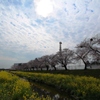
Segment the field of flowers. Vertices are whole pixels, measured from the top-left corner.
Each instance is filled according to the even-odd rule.
[[[23,77],[25,77],[31,80],[39,82],[44,83],[51,86],[62,90],[67,93],[71,93],[69,94],[76,98],[78,99],[76,100],[100,100],[100,79],[95,78],[91,77],[81,76],[65,75],[57,74],[41,73],[24,72],[22,72],[14,71],[16,72],[12,72]]]
[[[37,93],[36,93],[33,91],[32,90],[29,82],[23,79],[21,79],[18,77],[8,72],[4,71],[0,71],[0,100],[52,100],[47,96],[46,98],[42,97],[40,98]]]

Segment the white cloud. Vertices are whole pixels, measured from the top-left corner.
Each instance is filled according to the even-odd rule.
[[[18,59],[14,58],[13,58],[5,56],[0,56],[0,60],[3,61],[1,60],[10,61],[16,61]]]
[[[32,55],[36,57],[35,53],[36,54],[49,54],[57,52],[59,49],[59,42],[62,41],[62,47],[65,48],[71,48],[75,47],[75,45],[84,39],[90,37],[95,34],[100,33],[100,25],[99,21],[100,19],[99,10],[100,8],[98,0],[94,1],[95,0],[87,0],[89,1],[84,0],[78,1],[80,0],[34,0],[33,5],[32,3],[30,7],[19,6],[17,8],[16,5],[11,5],[7,6],[0,4],[0,50],[6,54],[10,52],[4,52],[6,51],[12,51],[17,54],[14,56],[17,58],[19,57],[15,56],[20,53],[22,57],[23,56],[27,54]],[[24,0],[22,5],[24,5],[25,1]],[[2,54],[0,51],[0,56]],[[30,6],[30,5],[26,5],[29,6]],[[21,59],[20,57],[19,60]]]
[[[1,16],[5,19],[1,19],[5,22],[3,22],[1,27],[2,31],[3,31],[6,33],[2,35],[3,39],[3,41],[1,41],[1,45],[3,43],[5,46],[3,48],[11,50],[14,48],[14,50],[16,49],[15,53],[17,51],[29,52],[32,51],[41,51],[46,53],[47,51],[48,53],[52,52],[53,50],[53,48],[57,48],[55,46],[54,38],[50,35],[51,34],[46,33],[45,28],[43,26],[33,27],[30,25],[30,20],[22,13],[24,12],[20,12],[20,16],[16,17],[16,16],[13,16],[13,20],[12,18],[10,18],[12,13],[14,13],[14,15],[16,15],[17,14],[16,9],[14,12],[11,10],[8,15],[8,17],[7,17],[3,15]],[[24,48],[27,50],[23,51],[23,46],[27,46]],[[8,44],[4,44],[4,42],[6,43]],[[7,30],[4,31],[4,29],[5,29]],[[51,51],[51,47],[52,49],[52,51]],[[52,48],[52,47],[52,46],[54,47]],[[6,11],[5,12],[6,14]],[[45,47],[47,48],[44,48]]]

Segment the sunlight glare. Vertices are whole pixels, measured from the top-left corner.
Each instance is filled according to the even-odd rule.
[[[36,8],[36,12],[37,14],[43,16],[41,17],[46,17],[51,13],[53,12],[53,4],[51,0],[39,0],[38,2],[37,0]]]

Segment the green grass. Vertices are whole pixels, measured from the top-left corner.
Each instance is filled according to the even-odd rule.
[[[81,76],[92,76],[90,77],[100,78],[100,69],[89,69],[87,70],[55,70],[57,71],[53,70],[49,71],[43,71],[45,70],[41,71],[40,70],[34,71],[30,71],[28,72],[32,72],[35,73],[33,72],[40,73],[46,73],[59,74],[69,75],[73,75],[78,76],[76,75]]]

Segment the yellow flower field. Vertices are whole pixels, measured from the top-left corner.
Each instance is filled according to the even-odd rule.
[[[25,72],[21,72],[15,71],[17,72],[12,72],[23,77],[25,77],[34,81],[41,82],[54,87],[65,91],[67,94],[67,92],[71,94],[70,95],[74,96],[75,97],[79,100],[100,100],[100,79],[95,78],[93,77],[79,76],[67,75],[55,74],[43,73],[39,73]]]
[[[33,91],[32,90],[29,82],[23,79],[21,79],[18,77],[12,74],[5,71],[1,71],[0,74],[0,100],[51,100],[48,96],[47,98],[41,97],[42,98],[38,97],[38,94]]]

